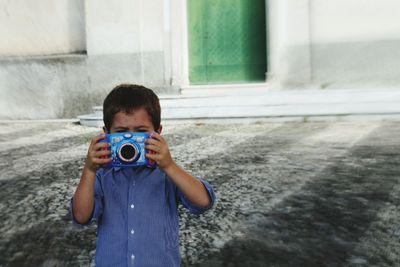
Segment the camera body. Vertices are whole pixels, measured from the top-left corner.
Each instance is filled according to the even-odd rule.
[[[145,157],[146,153],[152,153],[152,151],[145,148],[145,140],[151,137],[152,132],[123,132],[119,133],[106,134],[106,138],[99,142],[106,142],[111,144],[109,149],[112,151],[111,155],[112,161],[102,167],[138,167],[140,166],[155,167],[156,163],[152,160]]]

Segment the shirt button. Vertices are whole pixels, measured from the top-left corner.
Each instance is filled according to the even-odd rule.
[[[131,209],[135,208],[134,207],[134,204],[131,204]]]
[[[135,257],[135,255],[133,253],[131,256],[132,261]]]
[[[134,230],[132,228],[131,232],[132,236],[134,234]]]

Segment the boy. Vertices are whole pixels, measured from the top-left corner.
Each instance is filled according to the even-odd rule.
[[[155,132],[146,142],[146,148],[155,152],[145,156],[157,163],[157,168],[142,167],[130,168],[103,168],[102,165],[111,162],[109,144],[99,141],[105,138],[105,134],[93,138],[90,145],[81,178],[71,201],[71,209],[74,222],[84,226],[97,220],[98,226],[96,257],[96,266],[135,266],[139,267],[156,266],[180,266],[179,243],[178,202],[182,203],[191,213],[200,214],[211,208],[215,201],[215,195],[211,186],[204,180],[195,178],[176,164],[170,154],[167,142],[161,137],[160,110],[159,99],[150,89],[136,85],[123,84],[114,88],[105,99],[103,104],[104,122],[104,133],[129,132]]]

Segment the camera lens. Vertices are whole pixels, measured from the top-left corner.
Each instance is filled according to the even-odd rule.
[[[133,162],[137,155],[137,150],[135,146],[132,144],[128,143],[123,145],[122,145],[119,151],[120,158],[124,161],[129,162]]]

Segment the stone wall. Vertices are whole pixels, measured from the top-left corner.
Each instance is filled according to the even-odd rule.
[[[34,119],[73,118],[78,115],[90,112],[93,105],[101,105],[106,94],[119,83],[133,83],[142,84],[160,93],[172,91],[170,84],[170,65],[167,61],[169,53],[164,24],[164,1],[122,0],[112,2],[104,0],[99,1],[89,0],[60,1],[48,0],[43,3],[33,5],[29,0],[15,2],[9,1],[0,3],[0,26],[9,42],[0,42],[0,119]]]

